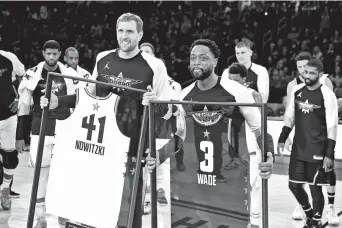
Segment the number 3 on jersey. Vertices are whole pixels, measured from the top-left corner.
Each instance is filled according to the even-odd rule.
[[[95,114],[91,114],[93,115],[83,117],[82,124],[82,128],[84,128],[88,130],[87,133],[87,140],[92,141],[92,135],[93,131],[96,131],[96,125],[94,125]],[[97,141],[98,143],[102,143],[103,139],[103,135],[105,126],[106,116],[104,116],[99,118],[98,117],[99,126],[100,124],[98,131],[98,137]],[[89,121],[88,123],[88,119],[89,117]]]
[[[200,170],[204,172],[213,172],[214,168],[213,156],[214,152],[214,144],[210,141],[201,141],[200,144],[200,148],[205,154],[205,160],[201,162],[200,163]]]

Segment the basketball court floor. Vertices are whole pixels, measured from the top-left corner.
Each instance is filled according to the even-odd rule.
[[[283,158],[277,157],[273,176],[270,179],[268,184],[269,202],[269,228],[301,228],[303,225],[303,221],[292,221],[291,216],[292,212],[296,204],[295,200],[287,186],[287,181],[288,157]],[[33,170],[27,166],[28,157],[28,153],[20,154],[20,163],[16,171],[14,180],[13,189],[21,194],[20,198],[12,200],[12,211],[4,211],[0,208],[0,228],[26,228],[31,190],[33,178]],[[159,216],[159,227],[166,228],[170,227],[179,228],[190,227],[190,225],[185,226],[181,223],[195,224],[191,227],[209,227],[206,222],[202,222],[188,216],[182,216],[187,210],[187,208],[192,206],[183,201],[180,195],[180,200],[171,204],[177,206],[179,213],[173,216],[172,220],[173,222],[172,226],[168,225],[171,219],[166,216],[170,210],[169,206],[158,206]],[[340,216],[340,227],[342,227],[342,221],[341,217],[342,211],[342,162],[336,162],[336,170],[338,178],[335,203],[337,212]],[[48,228],[59,228],[56,216],[48,216]],[[150,214],[143,217],[144,228],[150,227]],[[104,190],[98,194],[110,194]],[[167,173],[169,166],[165,166],[165,173]],[[167,194],[170,189],[165,188]],[[324,227],[333,227],[325,225]],[[85,207],[87,200],[85,199]],[[165,184],[166,188],[169,185]],[[88,209],[93,211],[93,208]],[[324,217],[324,222],[327,220]],[[233,225],[231,228],[235,228]],[[215,226],[211,227],[218,228]]]

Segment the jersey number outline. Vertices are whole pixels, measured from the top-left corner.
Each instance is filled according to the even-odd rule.
[[[84,128],[88,130],[87,133],[87,140],[92,141],[92,134],[96,129],[96,125],[94,124],[95,114],[92,114],[92,115],[83,117],[82,122],[82,128]],[[98,138],[97,141],[98,143],[102,143],[103,141],[103,136],[105,125],[106,120],[106,116],[104,116],[97,119],[100,125],[99,128]],[[88,123],[88,118],[89,116],[89,121]]]
[[[209,173],[214,171],[214,161],[213,157],[214,153],[214,145],[212,141],[201,141],[200,144],[200,148],[203,153],[204,151],[204,156],[205,160],[200,162],[200,170],[204,172],[209,172]]]

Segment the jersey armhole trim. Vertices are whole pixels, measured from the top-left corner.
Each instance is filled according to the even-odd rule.
[[[105,100],[109,99],[112,95],[114,93],[109,93],[107,96],[103,97],[99,97],[90,93],[87,88],[84,88],[84,91],[91,97],[98,100]]]

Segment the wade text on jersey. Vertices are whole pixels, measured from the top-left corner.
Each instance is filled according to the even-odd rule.
[[[105,151],[105,147],[90,143],[78,140],[76,140],[75,145],[75,149],[99,155],[104,156]]]
[[[198,184],[207,185],[216,186],[216,175],[204,174],[197,174],[198,180]]]

